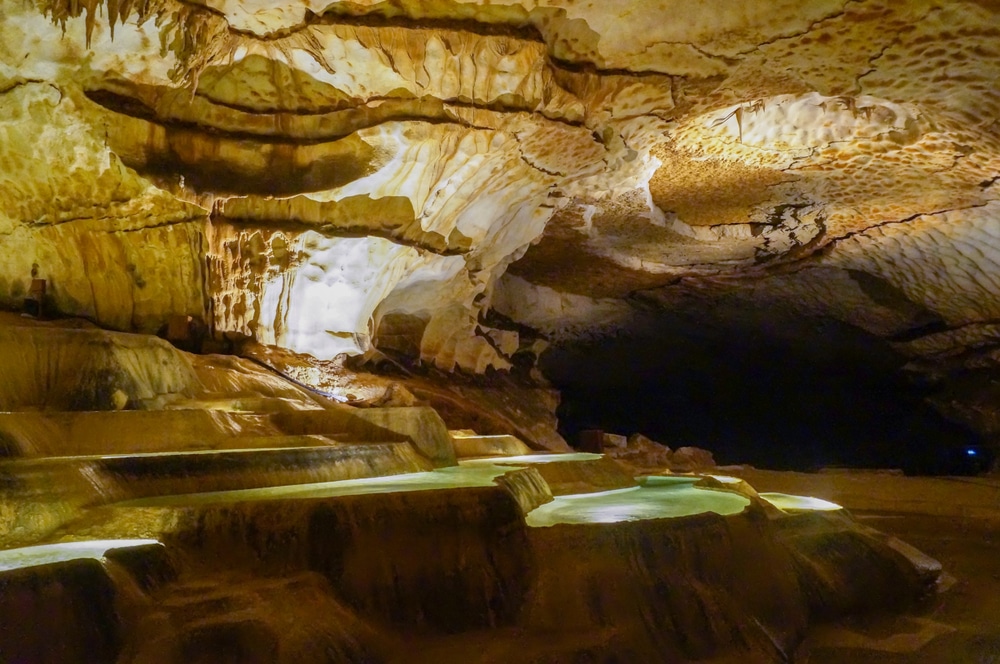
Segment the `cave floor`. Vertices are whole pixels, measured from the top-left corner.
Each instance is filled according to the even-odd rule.
[[[940,561],[945,572],[942,584],[943,592],[905,614],[856,616],[812,629],[795,661],[810,664],[872,663],[899,664],[989,664],[1000,662],[1000,478],[923,478],[869,473],[807,474],[748,470],[739,474],[760,490],[794,491],[837,501],[852,511],[860,522],[899,538]]]
[[[830,664],[843,662],[909,664],[937,664],[945,662],[985,664],[1000,662],[1000,538],[996,524],[979,519],[956,520],[946,517],[868,513],[855,513],[860,520],[900,538],[940,561],[948,574],[955,579],[953,585],[923,607],[904,615],[856,617],[816,629],[803,646],[808,654],[808,664]]]

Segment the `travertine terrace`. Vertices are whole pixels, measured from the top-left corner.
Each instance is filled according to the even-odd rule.
[[[1000,434],[1000,8],[996,0],[617,0],[0,0],[0,546],[0,660],[42,662],[357,662],[802,661],[853,646],[809,632],[816,624],[866,612],[908,610],[950,586],[941,564],[829,502],[768,491],[791,480],[743,469],[715,470],[711,455],[682,439],[674,452],[643,436],[589,434],[608,454],[571,453],[577,428],[594,428],[607,401],[669,412],[641,373],[678,375],[670,431],[699,418],[710,425],[766,415],[828,427],[861,422],[886,458],[917,459],[917,448],[967,454],[979,471]],[[870,502],[849,491],[843,503],[863,511],[909,511],[915,485],[899,477],[898,496]],[[892,420],[896,390],[918,414]],[[853,394],[851,381],[870,374],[891,376]],[[975,519],[992,525],[991,507],[977,493]],[[571,391],[580,385],[604,390],[588,404]],[[803,380],[768,382],[797,365]],[[639,433],[640,414],[627,411],[629,434]],[[942,500],[934,518],[959,514]],[[688,405],[724,404],[708,416]]]

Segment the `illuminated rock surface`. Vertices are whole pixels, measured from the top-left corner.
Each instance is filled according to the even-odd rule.
[[[0,80],[3,137],[0,299],[17,307],[33,264],[49,283],[49,306],[121,329],[155,330],[171,314],[204,315],[217,333],[233,332],[323,359],[366,352],[393,336],[429,365],[480,372],[510,366],[518,335],[508,332],[504,341],[479,318],[490,306],[549,334],[570,336],[614,329],[628,319],[631,293],[669,303],[688,292],[735,296],[766,307],[778,301],[802,314],[843,320],[880,336],[906,335],[914,357],[934,356],[918,339],[927,325],[966,331],[961,347],[993,348],[988,325],[997,315],[997,187],[1000,153],[996,7],[977,2],[723,4],[709,8],[557,2],[429,3],[256,2],[105,4],[42,0],[4,3]]]
[[[17,312],[40,301],[43,323],[4,314],[0,324],[0,539],[5,549],[87,540],[154,538],[164,545],[8,570],[0,574],[0,653],[13,660],[154,662],[241,661],[370,661],[791,660],[812,616],[897,606],[928,590],[939,570],[917,554],[862,528],[841,510],[724,480],[657,479],[680,453],[627,445],[619,455],[632,472],[605,458],[520,459],[528,450],[570,451],[554,420],[559,396],[537,371],[546,347],[626,337],[645,317],[662,315],[737,349],[746,324],[781,342],[805,329],[847,328],[879,353],[937,384],[936,407],[987,436],[1000,436],[996,389],[1000,343],[1000,7],[988,1],[573,2],[554,0],[348,2],[303,0],[0,0],[0,307]],[[588,358],[575,364],[576,379],[612,385],[604,403],[622,396],[639,373],[602,371]],[[158,338],[189,318],[206,328],[188,343],[241,356],[186,355]],[[721,375],[698,384],[700,365],[678,392],[701,404],[720,400]],[[449,427],[520,441],[452,443]],[[767,410],[781,421],[797,410],[824,419],[775,397]],[[837,374],[838,350],[814,346],[809,352]],[[733,386],[740,406],[749,392],[770,399],[766,385]],[[686,453],[687,469],[703,471],[706,459]],[[914,438],[925,420],[895,428]]]
[[[5,458],[0,463],[0,648],[14,660],[155,662],[240,661],[571,661],[623,657],[640,661],[784,661],[798,650],[816,616],[831,620],[863,610],[902,609],[934,592],[941,566],[915,549],[866,527],[835,504],[782,493],[757,494],[744,480],[724,474],[634,476],[622,465],[602,455],[536,453],[515,437],[448,431],[433,409],[415,406],[359,408],[325,399],[244,359],[183,353],[151,337],[110,332],[73,322],[36,322],[18,318],[5,344],[38,335],[32,361],[6,367],[8,382],[30,386],[56,358],[88,358],[88,371],[104,372],[107,390],[130,390],[142,376],[184,376],[144,397],[131,390],[126,409],[66,411],[77,382],[53,380],[5,406],[0,422]],[[497,456],[469,455],[487,448]]]
[[[893,558],[885,544],[845,516],[825,524],[790,514],[767,518],[760,503],[735,492],[692,486],[699,478],[647,478],[642,488],[552,497],[534,468],[589,461],[508,457],[427,472],[377,478],[222,492],[188,493],[120,502],[110,495],[93,496],[90,507],[56,534],[68,542],[0,552],[0,581],[10,591],[0,603],[7,617],[1,635],[7,651],[44,660],[61,651],[75,657],[80,635],[72,630],[44,644],[12,634],[57,628],[48,614],[10,613],[20,588],[54,582],[84,597],[100,584],[109,603],[79,625],[107,624],[115,637],[106,647],[125,661],[185,661],[191,641],[200,642],[200,658],[252,652],[266,642],[270,661],[328,661],[301,643],[301,632],[337,646],[340,659],[394,661],[413,657],[413,644],[400,639],[411,630],[422,632],[419,660],[445,645],[459,659],[505,651],[514,640],[556,638],[513,658],[522,662],[538,655],[565,662],[581,655],[652,657],[667,651],[671,661],[739,653],[763,661],[776,661],[792,650],[805,633],[807,611],[839,612],[909,601],[932,588],[939,569],[917,570],[909,558]],[[124,577],[107,549],[133,544],[102,540],[105,532],[157,538],[165,547],[143,549],[127,558]],[[781,534],[806,528],[840,549],[834,560]],[[829,576],[847,564],[854,574],[893,590],[877,596]],[[63,615],[81,599],[50,599]],[[209,640],[200,630],[209,623],[225,635]],[[211,478],[192,476],[187,479],[211,488]],[[808,588],[824,583],[824,594],[814,596]],[[801,569],[792,565],[797,556],[808,563]],[[158,459],[165,468],[176,461],[162,456]]]

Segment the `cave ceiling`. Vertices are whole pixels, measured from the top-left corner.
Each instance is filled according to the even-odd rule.
[[[525,340],[485,322],[490,309],[558,340],[622,327],[639,306],[696,311],[707,303],[833,318],[889,340],[920,363],[1000,361],[1000,8],[997,2],[783,1],[463,1],[82,0],[0,0],[0,302],[18,307],[35,264],[55,309],[119,329],[154,331],[173,313],[205,317],[216,329],[326,359],[380,347],[407,348],[442,369],[506,369]]]

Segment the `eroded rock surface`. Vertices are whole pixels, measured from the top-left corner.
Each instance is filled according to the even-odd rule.
[[[531,366],[544,344],[530,330],[557,341],[617,332],[649,307],[697,317],[711,308],[838,321],[893,343],[917,371],[964,376],[938,402],[989,432],[998,430],[983,389],[997,361],[1000,141],[1000,12],[989,2],[723,2],[710,5],[506,0],[499,3],[449,2],[0,0],[0,305],[20,310],[35,278],[46,280],[42,316],[76,315],[116,330],[154,332],[177,318],[205,319],[216,342],[248,339],[323,363],[397,355],[439,370],[486,374]],[[418,632],[428,661],[533,655],[550,660],[738,657],[788,661],[813,616],[895,605],[926,590],[938,569],[843,517],[789,516],[747,487],[673,476],[636,480],[608,462],[458,466],[444,420],[417,401],[433,402],[452,423],[520,437],[534,447],[565,448],[550,423],[554,395],[544,387],[515,394],[502,382],[442,388],[431,380],[370,382],[360,395],[337,383],[326,397],[312,392],[330,378],[304,362],[296,385],[247,360],[189,357],[156,340],[63,323],[1,329],[4,421],[3,546],[129,536],[162,538],[184,578],[153,579],[93,558],[20,568],[4,580],[3,623],[53,617],[84,626],[64,640],[10,640],[28,659],[58,661],[87,651],[127,661],[190,661],[217,653],[276,661],[413,658],[404,638]],[[725,509],[645,519],[662,504],[639,497],[666,490]],[[102,632],[79,621],[80,593],[101,598]],[[534,529],[524,515],[533,511],[576,518]],[[360,412],[331,400],[401,407]],[[44,594],[56,605],[20,605]],[[296,609],[321,619],[289,622]],[[486,650],[478,630],[493,630]]]
[[[429,406],[342,404],[245,358],[185,353],[152,336],[103,330],[80,320],[39,321],[0,315],[0,350],[21,360],[4,365],[5,391],[0,393],[0,650],[13,661],[215,662],[576,661],[580,658],[697,661],[709,657],[766,662],[788,661],[815,616],[837,616],[863,609],[898,609],[932,591],[941,569],[936,562],[863,526],[833,503],[782,494],[759,494],[745,481],[720,475],[676,474],[645,453],[642,472],[598,454],[537,453],[516,436],[447,430],[441,416]],[[669,464],[710,465],[711,455],[681,450],[665,455]],[[462,405],[458,389],[449,396],[471,419],[489,400]],[[507,411],[487,420],[497,426],[517,413]]]
[[[215,2],[77,3],[43,0],[2,4],[1,94],[0,301],[19,307],[33,265],[48,282],[51,307],[117,328],[155,330],[171,314],[203,316],[217,333],[237,333],[325,360],[391,346],[446,370],[507,369],[519,347],[517,335],[482,323],[489,307],[557,338],[613,330],[629,318],[637,293],[669,308],[686,293],[744,298],[754,306],[787,306],[800,314],[834,318],[901,342],[919,369],[943,360],[929,330],[975,352],[963,362],[994,364],[1000,145],[996,6],[979,2],[724,3],[702,8],[671,5],[538,2],[471,3]]]

